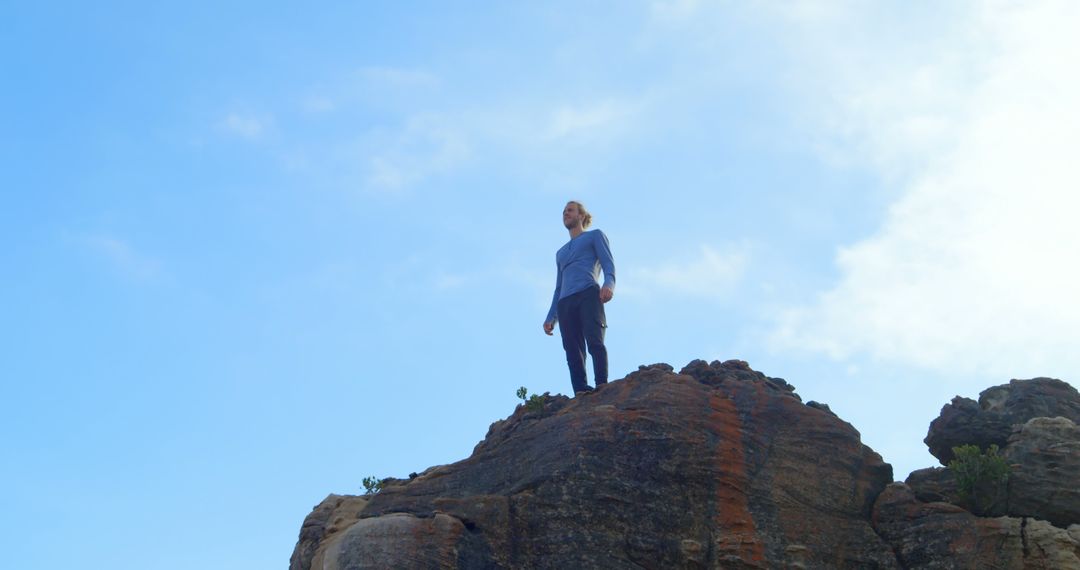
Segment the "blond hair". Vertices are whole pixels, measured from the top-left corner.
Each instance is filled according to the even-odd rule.
[[[581,202],[575,200],[571,200],[566,204],[573,204],[577,206],[578,211],[583,217],[583,221],[582,225],[583,229],[587,229],[591,224],[592,216]]]

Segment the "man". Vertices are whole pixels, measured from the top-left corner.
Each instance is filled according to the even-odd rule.
[[[570,240],[557,251],[557,279],[551,306],[542,328],[549,337],[558,323],[575,395],[593,390],[587,383],[585,369],[586,347],[593,360],[594,380],[597,387],[607,382],[608,362],[604,339],[607,324],[603,304],[612,299],[615,283],[614,264],[607,237],[599,230],[585,231],[591,224],[591,215],[579,201],[569,201],[563,211],[563,223],[570,235]],[[604,278],[603,285],[598,282],[602,270]]]

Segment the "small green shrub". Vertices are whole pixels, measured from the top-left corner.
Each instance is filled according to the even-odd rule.
[[[366,495],[376,494],[382,490],[383,484],[383,480],[372,476],[366,477],[362,480],[362,484],[365,490]]]
[[[517,397],[523,401],[528,411],[535,412],[539,412],[543,410],[546,399],[546,397],[541,395],[536,394],[528,395],[528,390],[524,387],[520,387],[516,393]]]
[[[985,453],[976,445],[961,445],[953,448],[954,459],[948,463],[948,469],[954,474],[958,487],[960,501],[967,503],[975,514],[980,514],[993,507],[1000,497],[1009,476],[1010,466],[1003,457],[998,454],[999,449],[996,444],[991,444]]]

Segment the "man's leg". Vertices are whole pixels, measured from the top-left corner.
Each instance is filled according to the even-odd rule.
[[[584,339],[588,347],[588,352],[592,357],[594,372],[594,380],[597,387],[606,383],[608,378],[608,359],[604,340],[606,328],[606,317],[603,304],[599,299],[599,292],[595,289],[590,289],[589,293],[582,303],[581,319],[582,319]]]
[[[575,393],[589,390],[586,378],[585,366],[586,348],[586,341],[583,333],[580,308],[580,299],[576,294],[559,301],[557,306],[558,324],[571,378],[572,386]]]

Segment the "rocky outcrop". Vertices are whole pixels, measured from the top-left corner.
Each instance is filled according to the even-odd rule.
[[[1063,528],[1080,522],[1080,426],[1066,418],[1033,418],[1022,424],[1017,424],[1000,454],[1010,466],[1009,478],[999,485],[982,485],[976,490],[981,502],[974,509],[969,498],[962,498],[952,473],[942,467],[932,467],[914,472],[907,477],[907,483],[921,502],[941,501],[966,506],[976,513],[988,516],[1036,517]]]
[[[902,567],[908,569],[937,569],[972,568],[1068,570],[1080,568],[1080,526],[1070,531],[1037,519],[1004,517],[979,517],[958,506],[943,502],[925,502],[918,500],[908,484],[894,483],[879,497],[874,510],[874,526],[885,540],[891,544]]]
[[[1080,429],[1071,417],[1039,414],[1065,414],[1074,417],[1080,409],[1080,397],[1071,386],[1058,380],[1040,378],[1031,380],[1018,380],[983,391],[978,402],[958,397],[944,407],[939,417],[932,424],[925,442],[943,463],[952,458],[951,447],[972,444],[985,448],[992,444],[1000,446],[1000,455],[1011,468],[1005,482],[981,481],[969,497],[962,494],[952,471],[941,467],[914,471],[904,484],[893,484],[879,497],[874,510],[875,529],[891,544],[904,568],[989,568],[1080,569]]]
[[[496,422],[468,460],[430,469],[410,480],[386,480],[380,493],[368,496],[352,521],[336,519],[349,499],[332,495],[307,518],[290,569],[391,568],[899,568],[891,548],[873,531],[870,518],[874,500],[892,479],[891,467],[860,441],[858,432],[826,409],[804,405],[785,381],[764,376],[738,361],[706,363],[696,360],[677,374],[668,365],[653,365],[576,399],[549,395],[541,412],[521,406],[508,419]]]
[[[358,520],[359,513],[368,505],[365,497],[335,495],[331,494],[308,515],[302,525],[299,539],[290,560],[290,569],[333,568],[334,566],[326,562],[326,552],[336,553],[343,535],[341,531],[354,525]]]
[[[509,418],[495,422],[469,458],[453,464],[434,467],[407,480],[385,479],[380,493],[361,497],[330,495],[305,519],[289,570],[355,570],[367,568],[821,568],[975,568],[1080,570],[1080,398],[1070,385],[1053,379],[1018,380],[983,391],[978,402],[957,397],[932,424],[926,441],[944,463],[951,457],[951,446],[998,444],[1012,471],[990,500],[974,504],[960,493],[952,470],[939,467],[916,471],[903,483],[892,483],[891,467],[860,441],[858,432],[823,404],[802,402],[789,383],[754,371],[743,361],[714,362],[694,361],[677,373],[668,365],[652,365],[579,398],[544,395],[542,409],[520,405]]]
[[[1037,378],[1029,380],[1012,380],[1009,384],[992,387],[980,393],[978,402],[958,396],[943,408],[938,418],[932,422],[925,441],[931,453],[945,465],[953,458],[952,447],[969,444],[985,449],[992,444],[1005,447],[1012,433],[1014,425],[1026,423],[1030,419],[1042,417],[1064,417],[1080,424],[1080,394],[1074,387],[1060,380],[1048,378]]]
[[[1013,380],[1008,385],[996,386],[982,392],[977,410],[973,401],[958,397],[943,408],[941,414],[931,425],[927,443],[973,444],[985,447],[992,443],[1001,446],[1001,453],[1011,468],[1003,494],[985,509],[987,515],[1003,515],[1041,519],[1063,528],[1080,522],[1080,429],[1075,422],[1080,416],[1080,394],[1071,386],[1059,380],[1038,378],[1030,380]],[[949,470],[937,468],[914,471],[907,480],[918,499],[947,501],[956,504],[964,504]],[[1006,422],[1010,422],[1006,437],[973,434],[973,426],[987,426],[996,435]],[[951,449],[947,456],[939,449],[935,456],[951,458]]]

